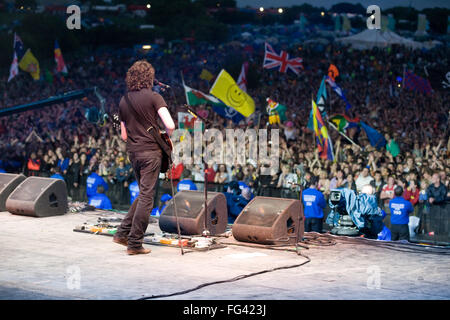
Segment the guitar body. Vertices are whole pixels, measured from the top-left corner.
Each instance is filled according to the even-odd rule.
[[[169,169],[172,162],[172,157],[173,145],[171,140],[168,134],[164,131],[160,131],[161,140],[164,142],[165,146],[162,151],[162,159],[160,171],[162,173],[166,173]]]

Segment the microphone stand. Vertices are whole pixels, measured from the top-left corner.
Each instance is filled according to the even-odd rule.
[[[300,227],[301,215],[300,213],[304,212],[304,208],[302,198],[303,187],[301,184],[295,183],[290,182],[289,184],[294,186],[298,186],[300,189],[299,194],[299,198],[301,211],[299,214],[297,223],[296,240],[295,239],[296,253],[299,254],[300,254],[298,250],[299,245],[298,244],[300,239],[299,238]],[[304,217],[303,218],[304,220]]]
[[[180,227],[179,220],[176,203],[174,188],[172,175],[172,171],[170,174],[170,182],[174,207],[174,209],[176,220],[177,229],[179,242],[181,253],[181,255],[184,255],[183,245],[181,235],[181,231]],[[171,87],[168,87],[172,89],[171,91],[175,100],[175,104],[178,105],[174,91]],[[173,169],[173,161],[171,161],[170,163],[170,167],[169,171]],[[165,93],[166,88],[161,87],[161,91]]]
[[[208,215],[207,206],[207,173],[208,165],[202,156],[202,161],[204,165],[204,208],[205,212],[204,219],[204,229],[201,235],[206,237],[210,235],[207,224],[207,213]],[[199,115],[192,109],[187,105],[183,105],[186,109],[194,118],[199,119],[205,123],[205,125],[211,123],[209,120]]]

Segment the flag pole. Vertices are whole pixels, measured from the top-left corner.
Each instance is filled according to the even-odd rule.
[[[328,95],[328,99],[329,109],[330,114],[332,113],[331,102],[331,98],[330,89],[328,85],[325,85],[326,90]],[[324,80],[326,79],[324,75]]]
[[[343,136],[350,142],[354,145],[358,147],[361,151],[362,149],[362,148],[346,135],[337,129],[335,125],[331,122],[327,120],[328,124],[339,133],[339,134]]]
[[[183,91],[185,92],[186,104],[189,105],[187,94],[185,87],[184,76],[183,77],[183,72],[184,71],[180,70],[181,77],[183,86]]]
[[[313,129],[312,132],[312,143],[315,149],[316,145],[316,140],[315,133],[315,129]],[[311,100],[314,100],[314,96],[312,92],[311,95]]]

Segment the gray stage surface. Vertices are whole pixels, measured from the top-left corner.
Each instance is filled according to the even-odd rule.
[[[229,279],[238,276],[268,269],[299,264],[306,260],[294,252],[228,245],[224,248],[201,252],[190,252],[181,257],[179,248],[151,245],[144,246],[153,250],[149,255],[127,256],[125,247],[112,242],[112,237],[106,236],[73,232],[74,227],[85,222],[95,223],[102,212],[70,213],[63,216],[36,218],[13,215],[7,212],[0,212],[0,299],[137,299],[146,296],[169,294],[192,288],[205,283]],[[233,282],[213,285],[185,294],[164,299],[200,300],[231,299],[294,300],[317,299],[450,299],[450,255],[445,255],[402,252],[367,245],[362,238],[360,245],[339,242],[333,246],[319,246],[309,245],[309,249],[302,249],[301,252],[310,258],[311,262],[296,268],[279,270],[254,276]],[[157,224],[150,224],[147,232],[160,232]]]

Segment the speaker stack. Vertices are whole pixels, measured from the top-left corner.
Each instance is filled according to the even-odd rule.
[[[200,191],[191,191],[185,190],[179,192],[168,202],[159,219],[160,230],[171,233],[178,233],[177,228],[174,204],[176,205],[181,234],[186,235],[201,235],[205,228],[204,192]],[[227,204],[224,194],[215,192],[207,192],[207,199],[206,227],[212,236],[226,232],[228,219],[227,214]]]
[[[304,219],[303,208],[300,200],[268,197],[256,197],[248,203],[248,204],[237,218],[232,227],[232,232],[235,239],[239,241],[256,243],[261,244],[295,244],[296,240],[301,241],[304,233]]]
[[[0,174],[0,206],[3,200],[6,196],[5,206],[0,208],[2,212],[6,210],[13,214],[37,217],[45,217],[65,214],[68,208],[67,189],[65,182],[63,180],[57,179],[34,177],[25,178],[25,176],[21,175]]]

